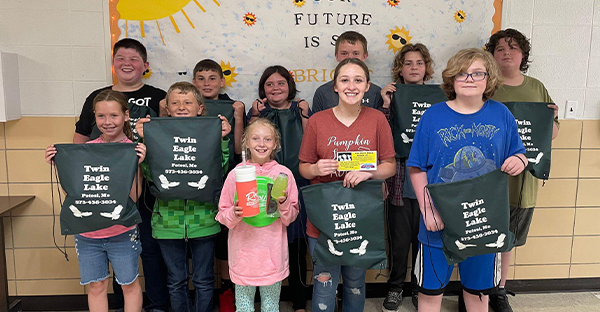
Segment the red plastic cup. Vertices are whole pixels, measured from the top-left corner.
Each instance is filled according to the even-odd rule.
[[[242,217],[250,217],[258,215],[260,213],[259,202],[259,198],[257,190],[256,171],[254,166],[239,166],[234,169],[235,173],[236,189],[238,200],[238,205],[243,208],[243,212]]]

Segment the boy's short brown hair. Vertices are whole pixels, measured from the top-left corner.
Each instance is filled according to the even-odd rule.
[[[485,49],[493,55],[496,47],[499,41],[504,38],[508,38],[509,46],[514,40],[521,50],[523,56],[520,65],[520,72],[526,72],[529,67],[529,58],[531,47],[529,40],[526,36],[517,30],[509,28],[508,29],[499,31],[492,35],[489,40],[485,45]]]
[[[124,38],[115,43],[114,47],[113,48],[113,58],[115,54],[116,56],[117,51],[122,48],[131,49],[135,50],[139,54],[145,64],[147,61],[147,52],[145,46],[137,40],[129,38]]]
[[[361,34],[355,31],[346,31],[340,35],[336,41],[335,48],[335,54],[337,54],[339,49],[339,45],[343,42],[347,42],[351,44],[361,43],[363,47],[363,50],[364,54],[368,54],[367,45],[367,41],[365,37]]]
[[[177,82],[171,85],[167,92],[166,97],[167,106],[170,104],[169,100],[170,96],[173,92],[177,91],[182,94],[186,94],[190,92],[193,94],[198,103],[198,105],[203,107],[202,111],[201,116],[208,116],[208,110],[204,104],[204,99],[202,95],[196,86],[189,82],[181,81],[182,82]]]
[[[391,71],[393,77],[393,81],[399,81],[404,84],[404,78],[399,74],[402,70],[405,57],[408,52],[419,52],[423,58],[425,64],[426,70],[422,81],[427,81],[431,79],[434,72],[433,68],[434,62],[430,55],[429,51],[425,45],[420,43],[413,44],[407,43],[409,44],[404,45],[400,51],[396,55],[394,59]]]
[[[470,49],[465,49],[460,51],[450,58],[445,69],[442,73],[443,82],[440,86],[450,101],[456,99],[456,93],[454,89],[455,76],[462,72],[466,72],[467,70],[476,59],[483,60],[487,73],[486,82],[486,88],[481,98],[485,101],[491,98],[495,92],[502,84],[504,79],[496,62],[490,53],[481,49],[472,48]]]
[[[223,72],[221,67],[218,63],[213,60],[209,59],[203,59],[196,64],[193,70],[193,78],[195,78],[197,72],[206,71],[212,71],[217,72],[220,78],[224,78]]]

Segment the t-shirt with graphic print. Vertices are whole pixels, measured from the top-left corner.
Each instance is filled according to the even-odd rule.
[[[149,115],[155,118],[159,113],[159,102],[166,97],[166,92],[162,90],[146,84],[144,84],[141,88],[135,91],[127,92],[122,92],[128,99],[129,115],[132,128],[134,132],[134,141],[139,141],[139,137],[135,131],[135,125],[138,120]],[[99,136],[100,132],[97,128],[95,122],[95,117],[93,109],[93,99],[101,92],[114,86],[108,86],[103,88],[93,91],[86,99],[81,112],[80,117],[76,124],[76,133],[89,137],[93,140]]]
[[[337,152],[354,151],[377,151],[378,161],[393,158],[395,154],[391,129],[383,113],[375,109],[363,106],[356,120],[348,127],[339,121],[332,110],[327,110],[316,113],[309,119],[305,130],[299,154],[300,162],[315,163],[321,159],[337,159]],[[345,172],[337,172],[326,176],[318,176],[311,180],[311,184],[344,180]],[[307,220],[307,234],[312,237],[317,238],[320,232]]]
[[[427,173],[427,180],[428,184],[458,181],[479,176],[501,167],[505,160],[509,157],[516,154],[525,153],[525,149],[519,136],[515,119],[506,106],[501,103],[489,99],[478,112],[471,114],[462,114],[453,110],[444,102],[433,105],[424,113],[418,125],[409,157],[406,166],[416,167]],[[419,241],[423,244],[438,248],[442,248],[441,231],[433,232],[427,230],[421,215],[419,234]]]

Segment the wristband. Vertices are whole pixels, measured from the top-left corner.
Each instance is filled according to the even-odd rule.
[[[525,162],[522,160],[524,159],[522,159],[518,156],[516,155],[512,155],[517,158],[523,163],[525,169],[526,166]]]

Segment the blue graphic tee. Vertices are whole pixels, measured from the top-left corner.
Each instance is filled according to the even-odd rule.
[[[431,106],[423,115],[418,125],[409,157],[407,162],[407,166],[419,168],[427,173],[428,184],[458,181],[479,176],[499,168],[507,158],[513,155],[525,152],[514,117],[504,104],[489,99],[478,112],[471,114],[461,114],[451,109],[446,102]],[[419,240],[423,244],[438,248],[442,248],[441,231],[435,232],[427,231],[422,216],[420,221]]]

